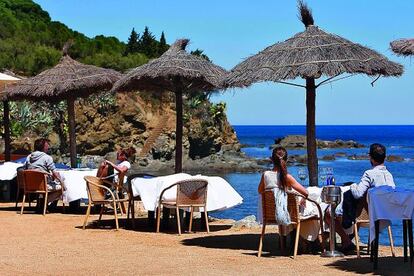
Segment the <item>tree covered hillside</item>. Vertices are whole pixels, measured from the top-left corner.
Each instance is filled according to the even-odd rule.
[[[151,58],[159,57],[168,47],[163,32],[159,42],[146,26],[142,34],[138,34],[133,28],[127,45],[116,38],[99,35],[93,38],[89,38],[82,34],[69,28],[60,22],[52,21],[48,13],[37,4],[30,0],[0,0],[0,70],[9,69],[19,74],[31,76],[55,65],[60,59],[63,46],[68,40],[73,40],[74,44],[69,50],[71,57],[82,62],[121,71],[144,64]]]

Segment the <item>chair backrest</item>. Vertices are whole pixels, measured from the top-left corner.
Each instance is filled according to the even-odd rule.
[[[202,205],[206,204],[207,198],[207,191],[208,181],[203,179],[193,179],[187,180],[180,181],[176,183],[177,187],[177,194],[176,201],[177,205]]]
[[[105,201],[105,195],[106,191],[104,187],[103,186],[103,182],[100,178],[93,176],[85,176],[84,179],[86,182],[87,189],[89,198],[92,202],[97,201]]]
[[[266,190],[262,195],[262,212],[263,222],[270,223],[276,223],[275,216],[275,215],[276,209],[275,211],[276,205],[274,196],[274,192],[271,190]]]
[[[17,188],[19,189],[23,189],[24,187],[24,169],[21,167],[17,169]]]
[[[359,201],[357,206],[356,213],[356,221],[369,221],[368,205],[367,196],[367,192]]]
[[[24,192],[45,193],[47,192],[47,181],[48,176],[46,173],[36,170],[23,170],[23,184]]]
[[[266,190],[262,195],[262,211],[263,221],[269,224],[276,223],[275,215],[276,211],[276,206],[274,194],[273,190]],[[288,211],[292,222],[298,222],[300,218],[298,198],[293,194],[287,192],[288,197],[287,198]]]
[[[299,203],[298,199],[296,195],[291,193],[288,193],[288,210],[292,222],[299,222],[300,218]]]

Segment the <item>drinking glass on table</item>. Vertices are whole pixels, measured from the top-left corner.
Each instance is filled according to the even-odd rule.
[[[327,168],[323,167],[320,167],[319,170],[319,176],[321,180],[322,184],[323,185],[321,186],[326,185],[327,173]]]
[[[298,178],[301,180],[301,184],[304,185],[305,183],[305,181],[308,175],[306,168],[299,168],[298,173]]]

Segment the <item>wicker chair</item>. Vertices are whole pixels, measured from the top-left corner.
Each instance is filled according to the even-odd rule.
[[[299,239],[299,235],[301,226],[301,222],[311,220],[318,220],[320,224],[321,230],[321,234],[323,231],[323,225],[322,212],[320,207],[318,203],[310,199],[305,199],[315,205],[316,205],[318,210],[319,216],[312,216],[304,218],[300,217],[298,197],[305,198],[304,196],[298,193],[288,191],[288,210],[290,215],[291,221],[291,225],[295,225],[296,231],[293,258],[295,258],[297,254],[298,245]],[[263,240],[265,232],[266,225],[271,224],[277,224],[275,218],[275,200],[273,191],[267,189],[262,195],[262,209],[263,223],[262,230],[259,243],[258,257],[261,257],[262,252]],[[280,235],[282,227],[279,225],[279,233]],[[283,248],[280,238],[280,247]]]
[[[85,229],[90,213],[92,205],[101,205],[100,215],[98,220],[101,220],[105,205],[108,204],[112,205],[114,212],[116,226],[116,230],[119,229],[117,209],[117,205],[118,203],[127,201],[127,199],[118,199],[110,189],[104,185],[104,181],[98,177],[90,176],[85,176],[84,179],[85,179],[88,193],[88,206],[83,226],[83,229]],[[110,193],[110,198],[108,199],[105,197],[106,193]]]
[[[360,247],[359,228],[362,227],[369,228],[370,224],[369,220],[368,207],[367,197],[365,196],[362,201],[361,199],[357,207],[357,217],[354,224],[355,244],[356,242],[357,257],[360,258]],[[390,244],[392,256],[395,257],[395,254],[392,233],[391,228],[392,227],[388,226],[388,233]],[[369,242],[368,240],[367,252],[369,255]]]
[[[192,229],[192,223],[193,217],[194,207],[203,207],[206,224],[207,233],[209,233],[209,228],[207,212],[206,206],[207,198],[207,193],[208,181],[203,179],[192,179],[188,180],[179,181],[172,185],[164,189],[161,193],[159,198],[159,202],[157,210],[157,225],[156,232],[159,233],[160,223],[161,210],[163,207],[168,208],[175,208],[177,221],[178,231],[179,235],[181,235],[181,226],[179,210],[181,208],[189,207],[191,211],[190,215],[189,230],[190,233]],[[164,193],[175,186],[176,186],[177,190],[176,201],[169,201],[163,200]]]
[[[145,177],[150,178],[155,177],[154,175],[143,173],[139,173],[137,174],[133,174],[128,176],[127,183],[128,203],[127,218],[128,222],[130,218],[130,214],[131,214],[132,226],[135,230],[135,201],[141,201],[141,199],[139,195],[134,197],[132,187],[132,180],[135,178],[140,178]],[[148,217],[149,219],[151,215],[150,213],[152,212],[152,220],[154,215],[153,211],[149,211],[148,213]]]
[[[26,196],[30,194],[44,194],[44,200],[43,215],[45,215],[47,207],[49,193],[53,193],[48,190],[48,184],[47,186],[48,178],[48,174],[37,170],[24,170],[20,172],[20,183],[23,183],[23,196],[21,209],[20,214],[23,214]],[[58,193],[62,194],[62,189],[58,190],[52,192],[54,193]]]
[[[16,210],[18,210],[18,206],[19,198],[21,191],[23,194],[24,184],[24,178],[23,171],[24,171],[23,167],[17,169],[17,180],[16,197],[15,206]],[[31,207],[31,201],[29,197],[29,207]]]
[[[125,188],[124,183],[125,173],[118,173],[118,180],[117,182],[113,182],[108,179],[115,177],[113,176],[117,175],[115,174],[105,177],[99,178],[103,181],[103,185],[107,186],[108,187],[113,187],[115,191],[114,194],[115,198],[117,201],[117,205],[119,206],[121,215],[122,215],[127,212],[126,211],[125,204],[124,204],[126,200],[121,200],[120,196],[119,195],[124,193],[124,191],[128,193],[126,189]]]

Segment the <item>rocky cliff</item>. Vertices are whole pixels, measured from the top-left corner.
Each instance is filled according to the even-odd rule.
[[[102,108],[102,101],[78,101],[76,112],[76,126],[78,152],[82,154],[99,155],[104,155],[120,147],[135,147],[138,159],[144,159],[144,163],[153,160],[167,161],[174,159],[175,145],[175,122],[176,118],[174,98],[170,93],[154,93],[136,92],[134,93],[119,93],[114,96],[114,103]],[[240,147],[236,134],[227,121],[225,114],[221,114],[218,120],[212,112],[214,106],[207,99],[199,100],[194,104],[194,97],[187,97],[184,101],[184,129],[183,144],[184,159],[199,159],[219,152],[224,149],[226,150],[239,151]]]

